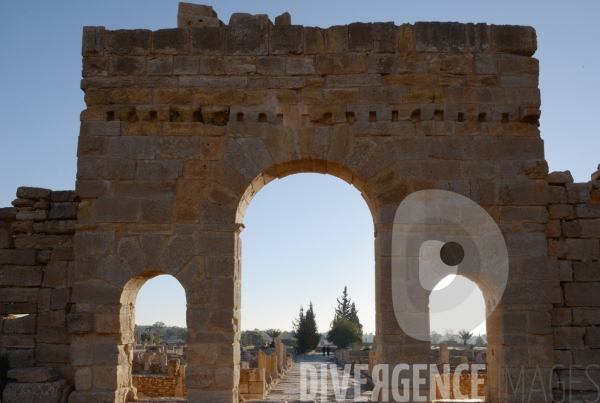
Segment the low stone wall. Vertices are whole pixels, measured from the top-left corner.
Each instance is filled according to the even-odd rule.
[[[252,369],[241,369],[240,374],[239,392],[242,398],[247,399],[264,399],[266,390],[265,368],[254,368]]]
[[[149,397],[175,397],[176,394],[177,378],[172,376],[160,375],[133,375],[133,386],[137,388],[138,393],[142,393]],[[184,398],[187,395],[187,390],[184,386],[183,391]]]

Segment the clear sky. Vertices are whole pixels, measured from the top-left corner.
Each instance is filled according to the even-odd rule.
[[[176,26],[177,1],[166,0],[40,1],[0,1],[0,173],[0,206],[10,206],[18,186],[40,186],[55,189],[73,189],[76,169],[76,151],[80,111],[85,108],[79,84],[81,68],[81,31],[85,25],[103,25],[109,29],[128,28],[160,29]],[[600,25],[596,22],[600,11],[600,1],[459,1],[349,0],[339,1],[229,0],[210,3],[226,24],[233,12],[267,13],[271,19],[285,11],[289,11],[295,24],[324,27],[355,22],[393,21],[398,24],[419,21],[449,21],[531,25],[537,29],[539,47],[535,57],[540,58],[542,102],[541,132],[546,144],[546,157],[552,170],[571,170],[576,181],[587,181],[600,161],[598,156],[599,132],[595,119],[600,108]],[[277,232],[283,231],[287,220],[303,223],[318,215],[328,219],[325,206],[316,213],[308,200],[314,195],[341,205],[343,198],[332,196],[343,183],[335,178],[309,180],[299,176],[269,184],[250,206],[246,219],[247,228],[244,233],[244,307],[257,303],[248,299],[254,283],[246,284],[251,275],[261,279],[266,287],[280,283],[280,275],[290,263],[288,258],[274,263],[270,260],[286,247],[283,234],[276,238],[283,243],[267,252],[260,245],[270,242],[267,227],[275,218],[281,197],[288,197],[285,208],[298,215],[281,215],[282,222]],[[357,228],[331,240],[342,255],[335,255],[332,248],[316,248],[309,254],[302,254],[330,224],[313,227],[293,235],[298,248],[294,256],[303,255],[307,260],[294,259],[309,270],[323,262],[335,262],[336,269],[331,267],[319,274],[339,278],[345,273],[366,270],[362,289],[372,288],[372,228],[368,242],[359,228],[361,219],[370,220],[365,204],[348,202],[358,209],[347,213]],[[317,305],[318,279],[296,285],[305,292],[293,304],[294,316],[300,304],[306,304],[312,299]],[[365,254],[351,258],[356,265],[348,265],[343,245],[355,245],[364,239],[369,245],[354,249]],[[243,328],[261,327],[262,313],[253,317],[244,309]],[[330,285],[327,296],[334,303],[343,286],[344,281]],[[263,294],[263,304],[271,310],[279,309],[279,301],[271,295]],[[317,309],[320,321],[327,322],[328,307]],[[358,301],[362,298],[348,280],[350,295]],[[271,326],[289,328],[290,318]],[[298,274],[285,277],[288,282],[300,281]],[[162,287],[167,296],[176,289]],[[374,309],[358,304],[361,312]],[[258,204],[264,195],[266,207]]]

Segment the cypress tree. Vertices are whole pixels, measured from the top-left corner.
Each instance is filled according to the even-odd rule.
[[[345,285],[343,292],[342,298],[337,300],[338,306],[335,310],[334,322],[339,319],[344,319],[355,324],[359,331],[362,336],[362,325],[358,317],[358,310],[355,305],[355,303],[348,297],[347,288]]]
[[[301,306],[298,318],[293,323],[294,329],[292,333],[296,339],[297,346],[300,353],[304,353],[316,349],[320,341],[320,336],[316,322],[316,316],[311,302],[308,309],[305,314],[303,307]]]

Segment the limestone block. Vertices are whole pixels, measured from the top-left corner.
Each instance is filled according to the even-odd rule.
[[[49,189],[30,187],[18,187],[16,195],[18,198],[33,199],[49,199],[52,191]]]
[[[590,196],[591,186],[586,183],[567,183],[566,186],[568,203],[574,204],[581,203],[590,203]]]
[[[48,310],[44,310],[39,312],[38,317],[38,326],[47,327],[65,327],[67,323],[66,311],[62,310],[54,310],[56,311]]]
[[[240,379],[240,368],[236,366],[237,367],[220,367],[215,370],[215,383],[218,387],[226,389],[228,388],[232,388],[239,383]]]
[[[311,58],[287,58],[285,71],[287,75],[311,75],[315,74],[314,60]]]
[[[582,220],[578,223],[581,227],[581,237],[586,238],[600,238],[600,219],[593,219],[591,220]]]
[[[597,362],[600,362],[600,349],[593,349],[591,350],[577,350],[573,351],[573,357],[574,365],[580,365],[585,368],[586,367],[593,368],[589,366],[598,365]]]
[[[391,74],[396,72],[396,56],[387,54],[371,54],[367,56],[367,73]],[[388,77],[386,77],[386,81],[390,84]]]
[[[54,368],[42,367],[33,367],[31,368],[14,368],[9,370],[7,375],[9,379],[13,379],[20,383],[35,383],[52,382],[59,378],[59,374]]]
[[[468,23],[467,26],[467,35],[469,46],[471,52],[487,52],[489,49],[489,41],[488,28],[487,24],[481,23],[476,24]]]
[[[270,54],[303,54],[303,26],[297,25],[276,25],[270,27]]]
[[[140,204],[139,200],[131,199],[107,199],[103,198],[97,200],[92,207],[92,214],[95,219],[101,222],[136,222],[139,220],[140,208]]]
[[[86,60],[90,56],[99,56],[103,55],[104,51],[104,36],[105,28],[101,26],[87,26],[83,28],[82,49],[82,56],[86,57]]]
[[[137,29],[135,30],[124,30],[106,31],[105,35],[107,36],[106,44],[106,48],[109,52],[121,55],[145,55],[149,53],[151,48],[151,42],[152,30]]]
[[[340,53],[348,51],[348,26],[333,26],[327,29],[327,53]]]
[[[68,235],[60,235],[28,234],[22,234],[16,236],[15,243],[15,248],[20,249],[30,249],[43,250],[64,247],[73,247],[73,237]]]
[[[59,310],[67,309],[66,308],[69,302],[71,288],[63,288],[61,289],[51,289],[50,294],[50,309]]]
[[[195,27],[219,27],[224,24],[218,19],[217,13],[213,10],[212,6],[208,6],[189,3],[184,3],[180,2],[177,18],[178,28]]]
[[[548,206],[549,216],[550,219],[571,219],[575,218],[575,211],[574,206],[566,204],[551,204]],[[566,199],[566,192],[565,197]]]
[[[266,14],[254,15],[243,13],[233,13],[230,19],[227,31],[227,50],[229,54],[250,54],[263,55],[268,53],[268,43],[269,29],[271,22]]]
[[[207,388],[213,385],[215,381],[213,372],[210,368],[202,366],[191,366],[188,368],[186,368],[186,378],[185,385],[188,389],[203,388]],[[190,390],[188,390],[188,398],[190,398]]]
[[[84,282],[78,282],[74,284],[72,301],[78,303],[90,303],[101,304],[114,303],[120,300],[122,289],[101,280],[92,280]]]
[[[581,218],[600,218],[600,203],[596,203],[592,204],[580,204],[575,206],[575,213],[576,217]]]
[[[93,315],[90,313],[69,313],[67,317],[67,324],[69,333],[84,333],[92,331],[93,327]]]
[[[416,51],[433,52],[467,52],[467,33],[465,24],[449,22],[445,23],[439,22],[416,22],[414,26],[416,46]]]
[[[534,28],[527,26],[501,25],[490,25],[492,49],[499,52],[505,52],[525,56],[532,56],[537,49],[537,36]]]
[[[16,217],[17,220],[22,221],[30,220],[35,222],[44,221],[49,218],[48,217],[49,213],[45,210],[34,210],[30,211],[21,211],[17,212]]]
[[[191,75],[198,74],[200,59],[194,56],[175,56],[174,58],[173,75]]]
[[[83,391],[90,390],[92,386],[92,372],[90,368],[86,367],[85,368],[81,368],[76,371],[75,378],[75,386],[77,390]]]
[[[0,279],[0,286],[20,286],[25,287],[36,286],[40,286],[42,279],[42,267],[24,266],[3,266],[0,270],[1,274]]]
[[[397,49],[397,28],[393,22],[388,22],[386,23],[376,23],[372,24],[373,34],[373,48],[375,52],[384,53],[395,53]]]
[[[566,283],[563,285],[564,291],[565,305],[573,307],[600,307],[600,293],[597,291],[600,286],[600,282],[589,282],[587,283]],[[576,319],[578,313],[574,313]]]
[[[571,260],[596,259],[600,258],[600,247],[598,239],[568,239],[565,241],[568,251],[566,257]]]
[[[12,207],[7,207],[3,208],[0,208],[0,220],[7,221],[12,221],[15,219],[16,213],[17,213],[16,208]]]
[[[191,28],[191,45],[192,53],[196,54],[211,55],[216,55],[224,53],[224,32],[221,28],[215,27],[204,27],[202,28]]]
[[[78,197],[75,191],[70,190],[68,191],[52,191],[51,196],[51,201],[54,202],[72,202],[78,200]]]
[[[3,393],[3,401],[14,403],[60,403],[63,391],[67,387],[68,383],[66,380],[62,379],[53,382],[37,383],[8,383]]]
[[[3,333],[14,334],[36,334],[37,316],[35,315],[28,315],[23,317],[15,318],[6,318],[2,321],[3,323]]]
[[[80,124],[80,136],[116,136],[120,135],[121,122],[117,121],[102,122],[84,121]],[[55,200],[58,201],[70,201],[68,200]]]
[[[372,24],[368,23],[357,23],[348,24],[348,45],[349,51],[354,52],[370,52],[373,48],[373,28]]]
[[[163,56],[165,57],[155,56],[157,57],[152,57],[148,59],[148,68],[147,66],[148,75],[171,75],[173,71],[173,58],[170,56]]]
[[[126,56],[120,56],[118,57],[111,57],[109,65],[109,71],[111,75],[118,75],[122,76],[133,75],[144,75],[146,72],[146,60],[144,57]]]
[[[163,29],[152,32],[152,52],[160,54],[187,54],[189,47],[189,30],[179,28],[177,29]]]
[[[549,186],[549,203],[554,204],[566,204],[567,202],[567,196],[566,189],[562,186]]]
[[[86,365],[92,365],[94,362],[94,346],[90,343],[88,338],[82,337],[77,337],[79,338],[74,338],[69,346],[69,350],[68,353],[70,358],[73,365],[81,366]]]
[[[500,58],[498,55],[490,54],[475,54],[475,72],[478,74],[498,74],[500,71]]]
[[[37,302],[39,294],[39,288],[16,288],[0,288],[0,302]]]
[[[562,221],[561,224],[561,230],[563,237],[570,238],[578,238],[582,235],[582,230],[581,226],[578,222],[568,221]]]
[[[61,344],[69,344],[69,336],[67,332],[67,328],[63,327],[38,327],[36,340],[38,343]]]
[[[304,27],[304,54],[320,54],[325,52],[325,32],[322,28],[308,27]]]
[[[288,12],[284,12],[284,13],[280,15],[275,18],[275,25],[279,26],[284,25],[288,26],[292,24],[292,21],[291,16]]]

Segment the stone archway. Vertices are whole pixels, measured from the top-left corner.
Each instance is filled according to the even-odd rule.
[[[122,330],[120,312],[105,308],[119,306],[123,285],[114,285],[103,268],[107,259],[120,261],[132,278],[153,269],[177,276],[188,294],[189,358],[186,378],[189,402],[227,402],[238,401],[241,231],[244,211],[253,195],[272,179],[299,172],[329,173],[355,185],[368,203],[375,225],[377,360],[383,364],[428,362],[425,347],[408,339],[395,322],[391,282],[392,232],[395,210],[406,196],[421,189],[442,189],[461,193],[488,210],[495,221],[510,220],[503,212],[513,209],[547,206],[547,174],[537,122],[540,111],[535,58],[536,40],[533,28],[450,23],[421,23],[396,26],[392,23],[358,23],[324,29],[271,23],[265,15],[233,14],[228,26],[221,25],[211,7],[182,4],[180,29],[111,31],[98,27],[84,28],[82,86],[88,108],[81,113],[77,191],[81,199],[75,245],[76,266],[72,300],[74,311],[90,316],[96,324],[105,314],[113,326],[108,334],[98,328],[72,339],[72,365],[78,373],[88,368],[93,374],[90,388],[79,388],[70,399],[75,403],[93,400],[123,403],[128,387],[103,380],[114,380],[119,367],[118,356],[107,364],[94,350],[103,345],[127,345],[133,336]],[[502,301],[507,310],[526,310],[525,320],[514,329],[504,320],[496,334],[511,345],[495,352],[500,366],[533,368],[527,358],[552,350],[552,337],[536,337],[544,326],[533,327],[536,305],[550,306],[555,297],[550,291],[521,296],[522,284],[510,283]],[[524,264],[547,254],[544,228],[504,225],[513,274]],[[548,274],[542,283],[550,289],[557,279]],[[161,257],[145,260],[145,254],[163,251]],[[510,339],[509,330],[525,337]],[[504,400],[499,392],[492,401]],[[84,351],[91,356],[81,362]]]

